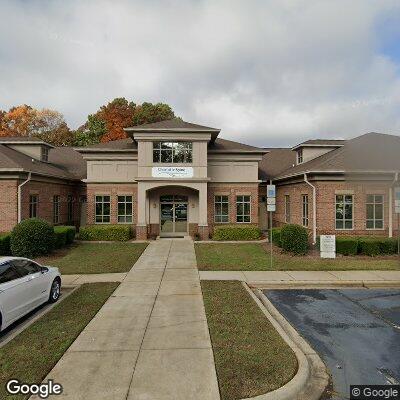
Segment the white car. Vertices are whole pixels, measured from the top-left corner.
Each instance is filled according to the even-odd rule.
[[[54,303],[59,299],[61,286],[61,275],[58,268],[43,266],[29,259],[17,257],[0,257],[0,331],[31,311],[42,304],[48,302]]]

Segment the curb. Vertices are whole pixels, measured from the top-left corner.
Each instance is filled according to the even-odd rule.
[[[328,385],[330,377],[324,364],[319,356],[311,347],[286,320],[263,294],[259,289],[255,293],[250,289],[246,283],[242,282],[242,284],[283,339],[291,348],[295,354],[298,360],[298,370],[295,376],[282,387],[271,392],[242,400],[319,400]]]
[[[259,289],[308,289],[306,288],[315,289],[319,289],[324,288],[328,289],[333,288],[382,288],[400,288],[400,280],[388,281],[366,281],[360,280],[342,281],[338,280],[334,281],[313,281],[307,280],[309,281],[250,281],[246,283],[250,286]]]
[[[232,241],[228,241],[208,240],[195,240],[194,243],[196,243],[203,244],[201,243],[208,244],[237,244],[256,243],[268,243],[268,239],[266,238],[258,240],[250,240]]]

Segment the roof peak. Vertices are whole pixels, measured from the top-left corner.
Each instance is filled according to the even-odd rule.
[[[198,131],[213,132],[219,132],[220,129],[210,127],[188,122],[182,120],[182,119],[177,118],[151,123],[134,126],[126,128],[123,130],[137,132],[144,131],[177,131],[194,132]]]

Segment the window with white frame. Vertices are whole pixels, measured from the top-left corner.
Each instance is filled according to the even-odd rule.
[[[291,219],[291,210],[290,195],[285,195],[285,223],[290,223]]]
[[[48,147],[42,146],[41,151],[41,161],[46,162],[48,162],[49,151]]]
[[[297,152],[297,164],[301,164],[303,161],[303,149],[298,149]]]
[[[353,208],[354,204],[353,199],[353,195],[348,195],[343,194],[335,196],[335,229],[342,230],[349,230],[353,229]]]
[[[307,194],[303,194],[302,197],[302,224],[304,227],[308,227],[309,225],[309,198]]]
[[[219,223],[225,223],[229,222],[229,199],[227,195],[216,195],[214,198],[214,222]]]
[[[247,223],[251,222],[251,196],[249,195],[238,195],[240,196],[236,196],[236,221],[239,223]]]
[[[34,194],[29,196],[29,218],[36,218],[38,215],[38,195]]]
[[[96,195],[95,198],[95,222],[98,223],[109,223],[110,221],[110,208],[111,210],[110,201],[110,196],[108,195]]]
[[[133,221],[133,196],[129,195],[122,195],[118,196],[118,222],[121,223],[132,223]]]
[[[72,222],[73,220],[73,195],[68,195],[67,200],[67,220],[68,222]]]
[[[383,229],[383,221],[384,195],[369,194],[371,195],[367,195],[366,208],[366,229]]]
[[[191,142],[153,142],[153,163],[192,163],[193,156],[192,155],[192,147],[193,147]]]
[[[60,222],[60,196],[58,195],[54,195],[53,198],[53,223],[56,224]]]

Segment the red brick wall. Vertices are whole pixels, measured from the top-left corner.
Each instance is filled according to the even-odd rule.
[[[6,232],[11,230],[17,222],[18,215],[17,214],[17,194],[18,180],[0,180],[0,232]]]
[[[212,185],[208,185],[208,222],[210,233],[211,233],[214,226],[222,225],[224,224],[214,223],[214,196],[220,194],[227,194],[229,197],[229,224],[237,224],[236,219],[236,195],[251,195],[251,225],[258,225],[258,184],[250,185],[243,185],[243,186],[235,184],[230,185],[228,184],[214,184]],[[237,225],[247,225],[245,224],[241,223]]]
[[[87,224],[95,224],[95,195],[110,195],[111,205],[111,224],[118,224],[117,195],[133,195],[133,226],[135,226],[137,222],[137,184],[97,184],[87,183]]]

